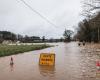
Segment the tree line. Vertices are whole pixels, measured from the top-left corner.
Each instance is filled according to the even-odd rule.
[[[31,36],[25,35],[25,36],[18,34],[13,33],[9,31],[0,31],[0,43],[1,43],[6,40],[10,40],[14,42],[18,41],[23,42],[32,42],[36,40],[40,40],[40,37],[36,36]]]
[[[99,0],[91,0],[91,2],[88,0],[86,1],[84,1],[84,9],[82,15],[85,15],[86,18],[80,22],[79,22],[77,30],[77,35],[76,33],[75,38],[79,40],[80,41],[84,41],[89,42],[93,41],[94,42],[99,42],[100,40],[100,9],[99,11],[100,7],[100,2]],[[97,5],[98,3],[99,5]]]
[[[31,36],[25,35],[25,36],[18,34],[13,33],[9,31],[0,31],[0,43],[2,43],[4,41],[8,41],[17,42],[17,41],[25,43],[33,43],[34,41],[34,43],[47,42],[63,42],[65,40],[63,38],[57,39],[49,38],[51,39],[46,39],[44,35],[41,39],[39,36]]]

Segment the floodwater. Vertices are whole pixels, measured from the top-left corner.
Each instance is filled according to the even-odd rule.
[[[4,57],[1,57],[0,60],[0,80],[100,80],[100,78],[96,77],[96,65],[95,67],[96,56],[89,53],[84,52],[85,50],[85,48],[77,46],[77,42],[72,42],[70,43],[58,43],[54,44],[56,45],[55,47],[47,48],[42,50],[38,50],[24,53],[22,54],[14,55],[12,56],[14,59],[14,65],[9,65],[11,56]],[[40,53],[45,53],[48,52],[54,52],[56,54],[55,65],[56,66],[39,66],[39,59]]]

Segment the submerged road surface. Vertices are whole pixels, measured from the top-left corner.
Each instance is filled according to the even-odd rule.
[[[59,46],[57,46],[41,50],[39,50],[28,52],[22,54],[14,55],[12,56],[14,59],[14,65],[12,66],[9,65],[10,61],[10,56],[5,57],[1,57],[0,60],[0,80],[100,80],[100,78],[96,78],[96,71],[95,60],[95,56],[91,56],[86,54],[87,53],[82,53],[82,47],[79,47],[77,44],[77,42],[72,42],[70,43],[57,43],[55,44]],[[55,64],[56,65],[51,67],[47,66],[39,66],[39,59],[40,53],[45,53],[48,52],[54,52],[56,55]]]

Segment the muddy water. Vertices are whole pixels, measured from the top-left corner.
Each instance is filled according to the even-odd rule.
[[[70,43],[56,43],[56,45],[59,45],[54,47],[41,50],[34,51],[28,52],[23,54],[13,55],[14,61],[14,65],[12,66],[9,65],[11,56],[5,57],[0,58],[0,80],[99,80],[100,78],[96,78],[96,68],[95,64],[96,56],[92,55],[93,54],[89,55],[84,52],[85,49],[82,48],[78,46],[76,42],[72,42]],[[55,66],[49,67],[51,66],[40,66],[38,65],[40,53],[44,53],[42,52],[54,52],[56,55],[56,60]]]

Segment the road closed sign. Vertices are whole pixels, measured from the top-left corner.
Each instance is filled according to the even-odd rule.
[[[42,53],[40,54],[39,65],[49,65],[47,66],[52,65],[50,66],[55,65],[55,54],[47,53]]]

